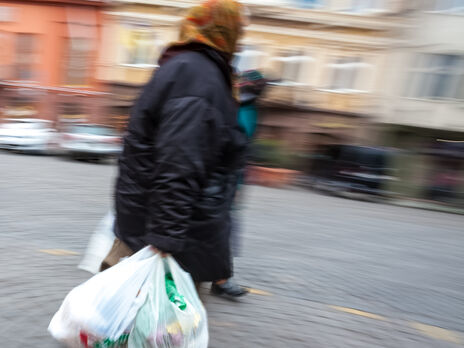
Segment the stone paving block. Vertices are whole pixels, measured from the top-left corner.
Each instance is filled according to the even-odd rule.
[[[455,348],[463,345],[428,336],[408,324],[414,321],[456,331],[463,339],[464,314],[464,236],[462,229],[464,217],[330,197],[305,191],[254,187],[245,187],[245,203],[242,211],[243,241],[242,257],[236,258],[236,281],[271,294],[267,296],[251,294],[236,303],[209,296],[207,283],[203,287],[201,293],[209,313],[211,348],[289,347],[294,348],[375,348]],[[61,347],[46,333],[48,323],[67,293],[91,275],[76,268],[82,255],[52,255],[38,251],[42,249],[62,249],[83,254],[93,229],[111,206],[112,187],[116,170],[115,166],[66,161],[52,157],[22,156],[0,153],[0,334],[2,347]],[[385,317],[386,322],[335,310],[331,305],[352,308]]]

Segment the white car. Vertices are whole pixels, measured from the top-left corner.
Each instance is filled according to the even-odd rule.
[[[23,119],[5,119],[0,125],[0,149],[13,150],[23,152],[47,153],[55,148],[56,142],[56,131],[52,126],[52,122],[51,121],[40,119],[27,118]]]
[[[95,124],[76,124],[70,126],[66,132],[62,133],[60,144],[60,148],[68,157],[83,159],[97,159],[116,157],[122,150],[121,141],[121,136],[111,127]]]

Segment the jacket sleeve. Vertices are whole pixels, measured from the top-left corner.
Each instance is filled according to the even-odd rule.
[[[153,181],[149,191],[148,219],[146,227],[147,232],[144,238],[144,242],[166,252],[175,253],[183,250],[188,226],[196,200],[201,192],[201,187],[207,175],[207,165],[208,159],[213,157],[214,126],[212,120],[217,110],[210,106],[209,102],[199,97],[183,97],[169,100],[162,109],[160,122],[154,143],[155,149],[155,165]]]

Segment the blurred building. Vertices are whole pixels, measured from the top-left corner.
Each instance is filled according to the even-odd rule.
[[[98,77],[100,81],[111,94],[109,102],[109,112],[112,123],[120,129],[124,128],[131,107],[142,86],[147,82],[156,67],[157,60],[161,52],[166,45],[177,38],[178,26],[184,8],[179,6],[177,1],[115,0],[110,3],[103,14],[104,18],[103,41],[100,49],[101,53],[99,64]]]
[[[252,23],[247,29],[247,34],[243,41],[243,49],[239,56],[238,69],[243,70],[258,68],[263,69],[271,80],[260,117],[260,136],[284,139],[293,148],[309,152],[319,145],[327,143],[353,143],[364,144],[371,141],[368,126],[371,116],[377,112],[384,87],[384,78],[391,51],[400,44],[402,32],[406,25],[404,18],[405,1],[356,1],[335,0],[331,1],[273,1],[273,6],[265,6],[266,1],[248,1],[252,16]]]
[[[271,81],[260,106],[258,137],[277,139],[298,152],[311,153],[321,145],[329,143],[345,143],[369,145],[389,145],[403,150],[396,160],[396,166],[401,169],[395,190],[417,197],[425,197],[433,178],[442,172],[443,164],[437,164],[438,153],[448,157],[457,156],[459,144],[452,141],[462,140],[463,122],[463,42],[464,21],[462,0],[426,0],[422,1],[386,0],[243,0],[249,10],[251,20],[233,63],[240,72],[259,68]],[[98,77],[112,96],[110,101],[112,122],[123,127],[135,98],[156,68],[157,60],[165,45],[177,38],[178,26],[185,10],[200,1],[132,0],[115,0],[110,3],[104,13],[104,31],[99,64]],[[462,174],[462,166],[453,159],[447,166]]]
[[[412,196],[425,198],[436,195],[429,188],[441,186],[463,191],[464,87],[464,0],[242,0],[248,7],[251,20],[232,63],[238,71],[260,69],[269,80],[269,85],[260,103],[258,138],[278,140],[300,154],[313,153],[320,145],[345,143],[368,145],[386,145],[401,149],[394,165],[401,170],[393,190]],[[24,0],[0,0],[0,117],[39,117],[56,121],[69,120],[84,120],[115,125],[122,130],[128,118],[130,109],[141,89],[156,69],[159,56],[169,42],[176,40],[180,22],[186,10],[200,0]]]
[[[102,86],[95,78],[99,44],[101,35],[101,10],[105,0],[66,0],[37,0],[11,1],[0,1],[0,81],[0,104],[2,117],[37,117],[57,121],[78,119],[100,121],[104,115],[104,94],[100,92]]]
[[[464,193],[464,15],[464,1],[435,0],[419,2],[417,7],[409,14],[410,26],[402,33],[403,43],[392,52],[390,63],[385,75],[385,91],[381,110],[375,114],[380,122],[378,142],[403,149],[403,155],[399,157],[396,165],[400,170],[400,179],[395,188],[406,195],[424,198],[434,198],[435,194],[453,196]]]
[[[251,13],[251,22],[241,43],[241,51],[235,58],[234,65],[240,70],[260,69],[273,81],[263,101],[260,117],[260,137],[269,137],[281,139],[293,148],[308,150],[322,142],[365,142],[367,136],[364,126],[369,116],[376,112],[384,84],[383,79],[391,50],[398,45],[403,27],[404,2],[392,0],[384,1],[333,0],[329,2],[319,1],[245,1]],[[147,81],[156,65],[157,58],[166,44],[176,39],[179,23],[185,10],[199,1],[117,0],[104,13],[105,29],[100,67],[98,76],[113,94],[112,113],[116,120],[123,120],[139,89]]]

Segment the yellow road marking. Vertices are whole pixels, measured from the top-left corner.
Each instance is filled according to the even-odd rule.
[[[340,311],[355,315],[361,316],[377,320],[386,321],[388,319],[384,317],[379,315],[354,309],[345,307],[330,305],[330,307],[338,311]]]
[[[247,288],[247,289],[251,295],[252,294],[266,296],[272,296],[272,294],[266,291],[261,290],[252,288]]]
[[[462,340],[459,333],[449,330],[444,329],[439,327],[428,325],[416,322],[410,322],[409,325],[419,331],[423,334],[432,338],[436,339],[450,342],[458,344],[462,344]],[[329,307],[338,311],[345,312],[350,314],[357,315],[377,320],[385,321],[389,321],[388,319],[382,316],[375,314],[354,309],[340,306],[330,305]]]
[[[57,256],[66,256],[75,255],[79,255],[79,253],[73,251],[61,249],[40,249],[39,252]]]
[[[211,324],[215,326],[222,327],[236,327],[237,325],[235,323],[227,322],[216,321],[212,321]]]
[[[424,334],[428,336],[433,338],[459,344],[463,343],[459,337],[458,333],[438,327],[419,323],[415,322],[410,322],[410,326],[418,330]]]

